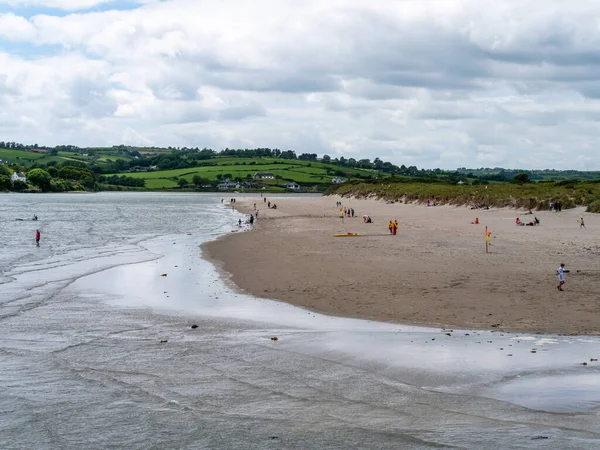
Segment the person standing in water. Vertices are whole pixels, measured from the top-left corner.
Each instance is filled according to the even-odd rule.
[[[36,232],[35,236],[36,242],[36,246],[38,247],[40,246],[40,242],[41,234],[39,229],[37,229]]]

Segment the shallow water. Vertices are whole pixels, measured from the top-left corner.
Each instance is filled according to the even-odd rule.
[[[221,205],[219,196],[197,195],[112,193],[88,195],[6,195],[0,197],[1,280],[0,289],[0,448],[476,448],[596,448],[600,447],[600,365],[589,360],[600,353],[597,338],[517,335],[472,331],[445,331],[324,316],[281,303],[257,299],[230,290],[211,265],[201,259],[199,243],[236,229],[237,214]],[[42,230],[42,246],[37,249],[33,240],[36,227]],[[14,221],[35,214],[40,221]]]

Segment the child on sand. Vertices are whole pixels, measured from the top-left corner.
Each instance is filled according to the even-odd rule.
[[[39,229],[36,230],[35,238],[36,242],[36,246],[38,247],[40,246],[40,242],[41,234]]]
[[[557,287],[558,290],[563,291],[562,287],[565,283],[565,278],[564,273],[569,271],[565,271],[564,266],[565,268],[565,263],[561,263],[559,268],[557,269],[559,285]]]
[[[584,223],[584,219],[582,216],[579,221],[580,225],[580,229],[582,228],[586,228]]]
[[[390,221],[388,227],[388,228],[390,232],[390,234],[393,234],[393,223],[394,222]]]

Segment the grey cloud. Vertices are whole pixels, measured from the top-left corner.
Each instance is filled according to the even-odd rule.
[[[227,108],[219,112],[218,117],[224,120],[238,120],[251,117],[259,117],[266,116],[266,109],[259,105],[248,105],[244,106],[233,107]]]
[[[72,105],[76,111],[76,114],[81,114],[92,117],[99,117],[113,114],[117,108],[117,104],[113,99],[108,96],[109,84],[103,81],[98,81],[81,77],[72,82],[69,92]]]
[[[265,92],[273,91],[277,92],[298,93],[325,92],[338,90],[340,87],[340,81],[333,76],[324,74],[304,75],[300,75],[293,73],[286,74],[282,73],[277,74],[266,72],[239,72],[234,74],[230,73],[216,74],[210,77],[210,83],[221,88],[237,90]]]
[[[202,106],[194,102],[188,102],[181,104],[171,103],[169,104],[158,106],[159,110],[152,115],[152,120],[159,123],[161,122],[173,124],[174,123],[188,123],[205,122],[210,120],[214,117],[211,112]]]
[[[159,99],[168,101],[177,100],[187,101],[199,99],[198,90],[199,84],[193,80],[186,79],[179,77],[180,78],[161,80],[148,83],[148,87],[152,90],[153,94]]]

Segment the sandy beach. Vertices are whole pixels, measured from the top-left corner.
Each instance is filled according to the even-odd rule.
[[[237,199],[236,206],[241,212],[250,213],[255,202],[261,212],[252,232],[235,232],[203,246],[206,255],[218,264],[241,290],[260,297],[280,300],[321,313],[391,322],[452,328],[472,328],[566,334],[600,335],[600,218],[577,209],[560,212],[538,211],[528,216],[526,211],[507,209],[473,210],[467,207],[390,204],[374,200],[343,199],[338,197],[304,198],[282,197],[272,200],[279,206],[277,210],[268,209],[258,196]],[[564,291],[558,292],[556,270],[563,261],[569,270]],[[340,219],[337,201],[355,209],[355,218]],[[540,227],[515,226],[516,216],[527,223],[536,215],[541,221]],[[395,219],[399,222],[398,235],[389,234],[388,222]],[[490,253],[485,252],[485,226],[491,229]],[[337,233],[359,232],[361,237],[333,237]],[[587,229],[580,229],[577,219],[584,216]],[[363,223],[362,215],[370,215],[375,223]],[[478,216],[480,225],[471,224]]]

